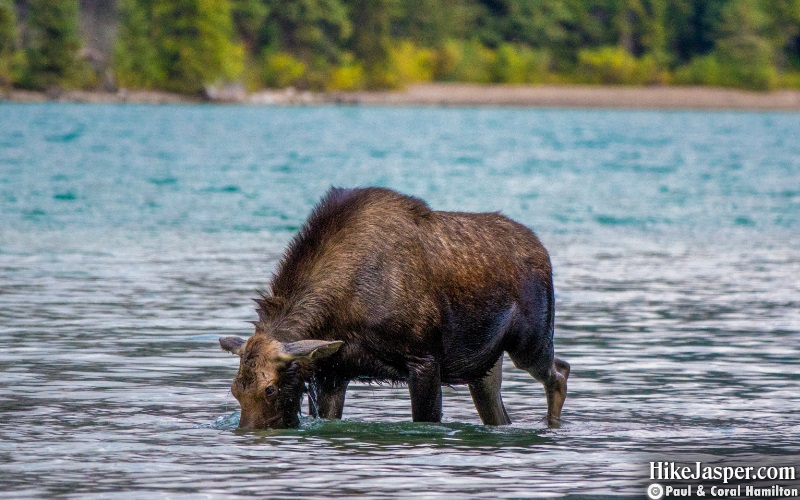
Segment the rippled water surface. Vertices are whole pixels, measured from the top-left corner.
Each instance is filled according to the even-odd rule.
[[[800,389],[800,114],[468,109],[288,108],[100,106],[0,104],[0,484],[5,495],[48,497],[60,494],[84,498],[235,496],[455,496],[510,497],[605,494],[643,496],[648,460],[691,457],[749,465],[771,458],[782,465],[800,465]],[[265,285],[283,249],[328,185],[384,185],[424,198],[437,210],[502,211],[535,229],[552,254],[557,292],[556,351],[573,366],[563,428],[550,430],[541,422],[546,406],[541,386],[506,362],[503,395],[514,424],[501,429],[481,426],[465,387],[445,388],[443,424],[411,424],[406,388],[352,383],[342,422],[304,419],[300,430],[237,432],[238,404],[228,390],[238,361],[218,349],[217,336],[249,334],[254,290]]]

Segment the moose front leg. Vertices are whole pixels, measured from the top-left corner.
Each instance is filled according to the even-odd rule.
[[[341,419],[343,414],[343,410],[347,388],[349,380],[316,380],[309,386],[309,412],[311,416],[319,418],[330,419]]]
[[[482,379],[469,383],[469,388],[476,408],[482,421],[486,425],[510,425],[511,421],[504,407],[501,396],[502,370],[503,357],[501,355],[491,370]]]
[[[411,401],[412,419],[416,422],[440,422],[442,415],[442,400],[440,366],[437,360],[430,355],[408,366],[409,372],[408,383]]]

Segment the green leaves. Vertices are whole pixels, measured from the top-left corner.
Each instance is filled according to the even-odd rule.
[[[152,9],[148,2],[137,0],[122,0],[118,6],[120,18],[118,36],[114,50],[114,72],[117,85],[124,88],[155,88],[163,84],[165,80],[165,69],[159,60],[158,48],[152,41]]]
[[[769,37],[769,18],[759,0],[731,0],[720,9],[714,27],[714,49],[710,53],[693,58],[690,63],[676,70],[676,82],[681,83],[735,87],[757,90],[771,90],[777,85],[778,77],[775,64],[776,60],[776,49]]]
[[[87,64],[78,56],[82,45],[78,32],[78,0],[30,0],[29,7],[26,40],[26,53],[27,67],[22,79],[22,85],[34,89],[63,88],[79,87],[89,83],[90,77]]]
[[[161,2],[150,0],[123,0],[120,5],[120,33],[115,49],[114,69],[118,85],[139,88],[158,88],[188,94],[196,94],[202,92],[206,85],[237,80],[243,69],[244,49],[235,39],[231,3],[227,0],[176,0],[168,2]]]
[[[19,49],[19,44],[16,12],[14,8],[14,2],[11,0],[0,0],[0,88],[9,86],[17,80],[19,76],[20,67],[22,62],[22,54]]]
[[[78,26],[78,0],[0,0],[0,86],[19,85],[37,89],[95,86],[105,77],[103,62],[108,60],[119,87],[153,89],[198,94],[210,85],[241,82],[251,89],[267,86],[327,89],[394,88],[418,81],[437,80],[504,83],[591,82],[610,84],[688,83],[771,89],[779,82],[796,82],[800,71],[800,0],[193,0],[120,0],[98,4],[106,19],[117,16],[113,54],[91,53],[94,69],[84,61]],[[16,4],[27,4],[24,27],[17,15]]]

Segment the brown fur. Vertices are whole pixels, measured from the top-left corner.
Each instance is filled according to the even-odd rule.
[[[441,417],[440,384],[469,383],[482,418],[488,423],[509,423],[499,397],[499,371],[492,370],[505,350],[516,364],[544,383],[548,395],[550,424],[557,423],[565,394],[568,364],[553,357],[554,308],[550,262],[546,251],[531,230],[497,213],[476,214],[432,211],[423,201],[381,188],[332,189],[314,210],[288,248],[271,281],[271,291],[256,299],[258,315],[254,336],[241,348],[241,369],[234,386],[239,384],[243,414],[254,415],[244,426],[261,427],[295,425],[284,409],[268,404],[262,394],[269,382],[279,386],[284,397],[280,404],[299,408],[297,388],[309,379],[313,414],[340,418],[347,382],[355,378],[409,382],[412,398],[414,420],[437,420]],[[286,356],[282,346],[308,338],[331,344],[302,357]],[[302,381],[290,383],[284,372],[291,364],[297,367],[292,374]]]

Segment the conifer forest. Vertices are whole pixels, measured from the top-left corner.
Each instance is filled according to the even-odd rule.
[[[45,90],[52,88],[120,88],[161,90],[186,94],[200,93],[208,85],[240,84],[249,90],[288,87],[326,91],[399,88],[415,82],[441,81],[518,84],[700,85],[766,90],[800,86],[800,0],[217,0],[115,0],[0,0],[0,87]]]

